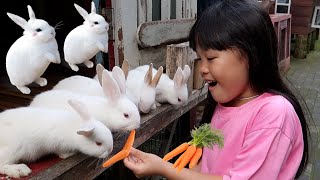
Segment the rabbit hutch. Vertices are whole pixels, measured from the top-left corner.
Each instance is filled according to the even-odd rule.
[[[206,98],[207,91],[202,89],[202,81],[198,74],[192,72],[196,67],[193,61],[196,54],[189,47],[187,41],[189,31],[196,19],[197,13],[197,0],[190,0],[94,0],[98,15],[102,15],[109,24],[108,39],[108,53],[99,52],[92,60],[95,64],[102,64],[107,69],[121,65],[126,58],[131,68],[146,64],[153,63],[154,67],[165,66],[166,73],[172,78],[177,68],[188,64],[191,69],[191,75],[188,81],[189,96],[186,103],[178,107],[166,104],[147,114],[141,114],[141,125],[137,131],[134,146],[161,155],[167,152],[177,144],[189,138],[190,130],[194,125],[195,108]],[[63,47],[66,36],[73,29],[83,23],[83,19],[75,9],[74,2],[90,13],[91,0],[57,1],[26,0],[22,1],[14,0],[7,2],[6,8],[2,7],[0,16],[5,25],[6,36],[2,43],[1,54],[3,61],[0,62],[0,112],[14,108],[28,106],[35,96],[52,88],[56,83],[65,78],[75,75],[80,75],[92,78],[96,73],[95,67],[89,68],[81,65],[79,71],[72,71],[64,60]],[[51,26],[55,27],[57,44],[61,59],[61,64],[55,64],[51,63],[42,76],[49,80],[47,85],[42,87],[34,83],[27,86],[31,89],[31,94],[23,94],[14,86],[10,82],[6,70],[6,55],[11,45],[22,35],[23,29],[8,18],[7,12],[15,14],[28,20],[27,5],[31,5],[37,18],[46,20]],[[26,179],[99,179],[104,179],[108,177],[112,179],[128,179],[134,176],[119,163],[107,169],[102,167],[99,159],[82,154],[77,154],[66,159],[60,159],[54,155],[50,155],[28,165],[33,171]],[[113,151],[110,156],[118,152],[122,147],[129,133],[113,133],[114,142]],[[6,177],[0,174],[0,179]]]

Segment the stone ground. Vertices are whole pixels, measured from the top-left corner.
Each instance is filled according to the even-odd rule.
[[[320,178],[320,120],[320,43],[318,39],[316,46],[315,51],[311,51],[308,55],[306,59],[299,59],[291,58],[291,63],[290,68],[286,74],[286,76],[295,88],[294,93],[299,95],[301,95],[300,100],[304,106],[305,111],[307,116],[309,116],[309,121],[308,123],[311,135],[310,146],[310,154],[309,163],[307,168],[303,175],[298,179],[303,180],[319,180]]]

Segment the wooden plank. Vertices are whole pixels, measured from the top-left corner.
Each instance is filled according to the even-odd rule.
[[[188,38],[190,29],[195,22],[196,20],[192,18],[193,19],[178,19],[162,21],[158,21],[142,23],[138,28],[137,31],[137,39],[138,43],[142,48],[151,47],[162,45],[170,44],[172,43],[186,41]]]
[[[197,15],[197,0],[191,0],[190,5],[190,16],[191,14],[190,18],[195,18]]]
[[[171,5],[170,7],[171,3],[171,0],[161,0],[161,20],[168,20],[170,19]]]
[[[152,0],[146,0],[147,2],[147,16],[146,14],[147,18],[147,21],[152,21]]]
[[[176,0],[176,19],[180,19],[184,18],[183,13],[183,8],[184,0]]]
[[[293,18],[298,17],[309,17],[311,18],[313,14],[313,6],[304,7],[300,6],[292,6],[291,9],[291,13],[293,17]]]
[[[309,27],[295,26],[290,27],[292,28],[291,30],[292,34],[295,34],[306,35],[310,33],[316,29],[314,28]]]
[[[142,116],[141,127],[137,129],[135,142],[133,147],[138,147],[147,140],[161,130],[178,118],[200,103],[206,98],[207,92],[207,88],[203,88],[205,89],[193,91],[187,102],[183,105],[179,107],[175,107],[167,104],[159,107],[155,110],[148,114]],[[38,174],[30,178],[31,180],[54,179],[68,179],[73,180],[86,179],[93,179],[103,172],[105,169],[101,167],[102,161],[98,162],[98,159],[81,154],[76,155],[68,158],[59,162],[50,168],[45,170]],[[110,157],[121,149],[126,139],[128,134],[123,135],[119,133],[114,135],[114,139],[116,139],[114,145],[114,150]]]
[[[313,2],[314,4],[313,0],[293,0],[291,4],[293,6],[313,6]]]
[[[146,22],[147,20],[147,0],[138,0],[138,22],[137,26],[138,26],[142,23]]]
[[[293,17],[292,20],[292,26],[296,26],[309,27],[311,26],[311,21],[310,17]]]

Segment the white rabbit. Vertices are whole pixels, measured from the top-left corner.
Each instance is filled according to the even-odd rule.
[[[148,71],[144,72],[138,71],[140,70],[134,69],[129,71],[126,83],[128,97],[137,105],[139,110],[144,113],[148,113],[150,110],[155,109],[156,105],[155,106],[156,100],[155,102],[156,92],[156,87],[163,72],[163,68],[161,65],[154,76],[152,79],[152,73],[153,65],[151,62],[150,65],[146,65],[147,68],[148,66]]]
[[[64,44],[64,56],[65,60],[69,65],[73,71],[78,71],[79,67],[76,64],[84,63],[88,68],[92,68],[95,64],[89,60],[94,57],[99,51],[108,52],[108,33],[109,25],[102,16],[96,13],[95,3],[92,0],[91,7],[91,11],[90,15],[85,9],[74,3],[75,8],[84,19],[83,24],[78,26],[69,33],[66,38]]]
[[[167,102],[173,105],[180,105],[186,102],[188,98],[188,95],[187,82],[191,72],[189,65],[185,65],[183,70],[179,67],[178,67],[173,79],[172,81],[167,74],[163,74],[160,79],[158,84],[156,87],[156,99],[157,105],[160,105],[160,103],[167,103]],[[148,68],[145,66],[141,66],[141,67],[136,68],[142,72],[147,72]],[[153,75],[155,76],[157,70],[153,68]]]
[[[30,5],[27,5],[30,20],[27,21],[21,17],[10,13],[7,13],[10,19],[20,26],[24,29],[23,36],[16,40],[12,45],[8,51],[6,57],[6,68],[11,84],[15,86],[24,94],[28,94],[32,91],[26,86],[34,82],[44,87],[47,83],[47,79],[40,77],[45,71],[51,62],[59,64],[61,60],[60,59],[57,42],[55,38],[56,33],[54,28],[48,24],[45,20],[40,19],[36,19],[35,15]]]
[[[97,64],[96,68],[97,74],[94,79],[88,78],[90,77],[81,76],[77,75],[66,78],[58,82],[53,88],[55,90],[68,90],[76,93],[80,93],[85,95],[100,96],[104,96],[104,93],[101,86],[102,82],[102,73],[105,69],[101,64]],[[126,94],[125,89],[125,74],[127,74],[128,68],[127,70],[126,66],[124,62],[123,65],[121,69],[117,66],[115,66],[112,70],[112,72],[108,71],[116,81],[120,89],[121,93]]]
[[[51,108],[66,109],[70,109],[67,103],[67,99],[78,99],[85,103],[93,117],[100,121],[104,124],[112,131],[123,131],[135,129],[140,126],[140,115],[138,110],[136,106],[128,99],[126,95],[120,92],[120,89],[115,81],[105,69],[102,78],[102,87],[105,97],[93,96],[89,96],[65,90],[52,90],[44,92],[36,96],[33,100],[30,105],[32,107],[42,107]]]
[[[111,131],[100,122],[90,116],[83,103],[76,100],[68,100],[69,104],[73,109],[72,111],[56,110],[45,108],[39,108],[25,107],[7,110],[0,114],[0,129],[1,133],[0,140],[0,174],[4,174],[11,177],[17,178],[31,174],[31,169],[25,164],[16,164],[21,162],[26,163],[33,162],[45,155],[52,154],[56,154],[61,158],[66,158],[78,152],[93,156],[100,158],[105,158],[113,151],[113,140]]]

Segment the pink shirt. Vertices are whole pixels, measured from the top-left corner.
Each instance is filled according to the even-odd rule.
[[[257,98],[239,107],[225,107],[218,104],[211,122],[212,127],[222,130],[224,137],[224,147],[220,150],[216,145],[212,150],[205,147],[203,151],[201,172],[218,175],[222,175],[224,180],[234,179],[237,180],[251,179],[266,180],[273,180],[278,179],[283,180],[294,179],[297,170],[301,162],[303,151],[303,138],[302,131],[299,119],[291,103],[281,96],[265,93]]]

